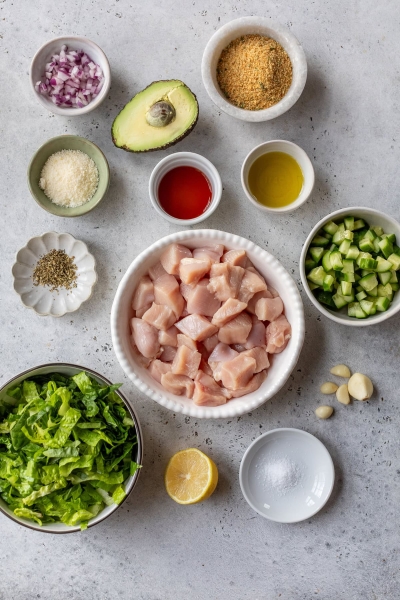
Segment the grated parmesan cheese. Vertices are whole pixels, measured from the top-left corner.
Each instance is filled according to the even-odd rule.
[[[92,198],[97,188],[99,180],[99,175],[97,167],[94,161],[86,154],[79,150],[62,150],[51,155],[46,162],[42,170],[39,184],[48,198],[55,204],[60,206],[75,207],[83,205]]]

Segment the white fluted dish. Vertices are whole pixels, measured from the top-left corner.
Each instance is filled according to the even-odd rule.
[[[304,315],[302,301],[297,287],[293,279],[277,259],[268,252],[246,239],[223,231],[205,229],[184,231],[172,234],[159,240],[141,253],[131,264],[120,283],[113,304],[111,314],[111,330],[114,349],[121,366],[127,375],[141,391],[167,409],[198,418],[232,418],[254,410],[271,398],[282,388],[292,372],[298,360],[304,342]],[[131,343],[130,320],[133,315],[131,307],[132,296],[141,277],[147,273],[150,267],[158,261],[163,250],[173,242],[183,244],[192,249],[198,247],[219,243],[224,244],[227,249],[244,249],[251,261],[270,285],[278,291],[284,303],[286,315],[292,327],[292,336],[287,347],[282,353],[273,356],[267,377],[259,389],[240,398],[231,399],[224,405],[215,407],[197,406],[190,399],[170,393],[151,377],[147,370],[139,365],[134,355]]]
[[[97,279],[96,265],[95,260],[84,242],[78,240],[68,233],[47,232],[40,236],[31,238],[25,246],[18,251],[12,270],[14,281],[14,289],[26,307],[32,309],[40,316],[48,316],[59,317],[78,310],[82,303],[90,298]],[[49,287],[41,286],[35,286],[33,280],[33,272],[39,258],[53,249],[60,249],[65,251],[69,256],[74,257],[74,262],[77,267],[77,287],[70,290],[64,288],[51,292]]]

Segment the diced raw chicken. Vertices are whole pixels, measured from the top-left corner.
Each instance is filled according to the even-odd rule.
[[[168,274],[160,277],[154,282],[154,292],[155,302],[158,304],[169,306],[174,312],[177,318],[179,318],[184,310],[185,302],[180,292],[179,284],[174,276]]]
[[[147,358],[152,358],[156,357],[160,349],[160,345],[158,339],[158,330],[150,324],[138,318],[131,319],[132,333],[135,344],[141,354]]]
[[[267,371],[262,371],[256,374],[249,382],[245,387],[231,392],[231,397],[236,398],[241,397],[245,395],[253,392],[257,390],[261,385],[267,376]]]
[[[166,248],[161,255],[160,260],[163,267],[168,274],[179,276],[179,264],[182,259],[192,257],[192,252],[186,247],[180,244],[174,243]]]
[[[165,346],[167,345],[176,347],[178,344],[177,337],[178,331],[174,324],[173,326],[168,329],[165,331],[160,331],[159,334],[159,342],[161,346]]]
[[[197,350],[197,346],[196,342],[184,334],[180,333],[178,333],[177,338],[177,346],[179,347],[183,345],[184,345],[193,350]]]
[[[204,347],[206,348],[207,352],[211,353],[217,345],[219,343],[218,336],[219,335],[215,334],[214,335],[210,337],[205,339],[203,342]]]
[[[190,294],[194,289],[195,286],[189,285],[182,283],[180,285],[180,290],[181,294],[186,301],[187,301]]]
[[[218,327],[221,327],[227,323],[238,315],[246,309],[247,305],[246,303],[233,298],[228,298],[230,299],[226,300],[214,315],[212,319],[212,323]]]
[[[186,317],[180,321],[176,323],[176,327],[183,333],[192,339],[196,341],[202,341],[211,336],[215,334],[218,330],[218,328],[210,323],[206,318],[201,315],[193,314]]]
[[[265,349],[266,344],[266,340],[265,325],[260,321],[259,321],[257,317],[253,316],[252,319],[252,328],[248,337],[244,345],[246,350],[249,350],[255,347],[264,347]]]
[[[208,364],[223,362],[231,360],[237,356],[238,356],[238,353],[226,344],[222,343],[218,343],[212,352],[208,360]]]
[[[177,350],[177,348],[173,346],[164,346],[161,348],[162,352],[160,356],[160,360],[164,362],[172,362],[175,357]]]
[[[133,297],[132,306],[133,310],[137,310],[142,308],[147,305],[151,305],[154,300],[154,288],[153,283],[149,276],[143,276],[140,280]]]
[[[244,269],[241,267],[233,266],[229,263],[220,263],[211,265],[210,276],[210,281],[208,285],[208,288],[210,292],[214,293],[217,299],[223,302],[231,298],[236,298],[239,291],[242,278],[244,274]]]
[[[200,314],[212,317],[219,308],[222,303],[208,289],[209,279],[202,279],[189,291],[186,299],[187,301],[187,310],[189,314]]]
[[[241,344],[234,344],[231,346],[236,352],[240,353],[245,351],[246,349],[245,345]]]
[[[256,293],[249,301],[247,307],[247,311],[254,315],[256,314],[255,312],[255,308],[257,301],[261,298],[273,298],[272,294],[269,289],[264,291]]]
[[[209,259],[213,263],[219,263],[222,255],[224,251],[224,246],[218,243],[217,245],[206,247],[197,248],[193,250],[193,257],[199,259]]]
[[[171,372],[161,375],[161,383],[164,388],[168,391],[176,395],[185,395],[189,398],[192,398],[194,390],[194,384],[193,380],[188,377],[184,375],[177,375]]]
[[[137,363],[144,368],[148,367],[151,361],[151,359],[144,356],[139,351],[136,345],[134,339],[132,334],[131,338],[131,342],[132,352]]]
[[[138,318],[142,318],[142,317],[145,313],[151,306],[151,304],[150,304],[136,310],[135,312],[135,316]]]
[[[265,282],[265,280],[261,274],[254,266],[255,265],[250,265],[252,266],[247,267],[247,271],[248,270],[254,274],[255,274]]]
[[[194,285],[198,282],[209,272],[211,264],[210,260],[206,259],[186,258],[181,260],[179,267],[179,276],[183,284]]]
[[[212,377],[199,370],[196,376],[194,384],[195,387],[193,396],[193,400],[196,405],[209,406],[218,406],[226,403],[227,399],[221,388]]]
[[[202,358],[200,363],[199,370],[203,371],[206,374],[212,377],[213,377],[213,371],[207,361]]]
[[[153,325],[156,329],[165,331],[170,328],[174,324],[176,320],[176,316],[173,310],[169,307],[164,305],[160,305],[153,302],[152,306],[144,314],[142,318],[143,320],[151,325]]]
[[[150,364],[148,370],[151,376],[157,381],[161,384],[161,379],[162,375],[166,373],[171,371],[171,363],[162,362],[161,360],[155,359]]]
[[[242,313],[219,329],[218,336],[219,341],[228,344],[245,344],[252,327],[252,321],[250,315]]]
[[[228,262],[234,266],[239,266],[245,268],[247,263],[247,256],[245,250],[231,250],[222,255],[221,262]]]
[[[271,299],[267,298],[262,298],[257,301],[255,308],[256,315],[260,321],[273,321],[277,319],[282,313],[284,308],[283,303],[279,296]]]
[[[179,375],[185,375],[193,379],[194,379],[198,371],[201,359],[201,354],[195,350],[192,350],[185,345],[179,347],[172,363],[172,373]]]
[[[257,293],[267,290],[267,286],[264,279],[261,276],[249,269],[246,269],[243,276],[240,289],[238,295],[238,299],[244,302],[248,303],[251,298]]]
[[[268,290],[271,294],[273,298],[275,298],[279,296],[279,294],[277,290],[271,286],[268,286]]]
[[[281,315],[267,326],[266,331],[266,337],[267,345],[266,349],[268,353],[273,354],[282,352],[285,348],[291,336],[291,326],[284,315]]]
[[[232,390],[236,390],[245,387],[253,376],[256,369],[256,360],[243,352],[232,359],[221,363],[218,367],[218,375],[224,387]]]
[[[149,269],[149,275],[150,277],[153,282],[159,278],[160,277],[167,274],[167,273],[162,265],[160,261],[159,261]]]
[[[248,356],[252,358],[256,361],[256,367],[254,373],[257,373],[263,370],[268,368],[270,365],[267,352],[266,352],[265,348],[259,347],[255,347],[255,348],[242,352],[241,356]]]

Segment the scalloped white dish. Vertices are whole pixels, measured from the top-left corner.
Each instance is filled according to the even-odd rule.
[[[93,256],[89,251],[85,243],[75,238],[68,233],[47,232],[40,236],[31,238],[28,242],[17,254],[12,270],[14,281],[14,289],[26,307],[32,309],[40,316],[48,316],[59,317],[78,310],[82,303],[88,300],[92,294],[93,287],[97,280],[96,264]],[[33,282],[33,272],[36,264],[41,257],[53,249],[60,249],[65,251],[69,256],[74,257],[74,261],[77,267],[77,287],[70,290],[62,288],[58,291],[51,292],[49,288],[42,286],[35,286]]]
[[[303,306],[297,286],[289,274],[275,257],[247,239],[218,230],[189,230],[169,235],[156,242],[138,256],[131,264],[120,283],[113,303],[111,315],[111,330],[114,349],[119,362],[125,373],[144,394],[170,410],[198,418],[231,418],[256,409],[276,394],[287,381],[297,362],[303,345],[305,328]],[[292,327],[292,336],[286,349],[280,354],[274,355],[267,377],[259,389],[242,397],[229,400],[225,405],[215,407],[197,406],[190,399],[175,395],[167,391],[136,361],[130,339],[130,320],[133,315],[131,307],[131,300],[139,280],[159,258],[164,248],[175,241],[192,248],[218,243],[224,244],[227,249],[244,249],[251,261],[264,277],[268,283],[278,291],[285,305],[285,313]]]

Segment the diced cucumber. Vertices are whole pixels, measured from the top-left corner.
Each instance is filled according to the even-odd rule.
[[[356,260],[358,256],[360,251],[356,245],[351,245],[346,255],[346,259],[355,260]]]
[[[356,297],[357,301],[359,301],[363,300],[367,298],[367,294],[363,291],[357,293],[355,297]]]
[[[348,230],[353,231],[354,227],[354,223],[355,221],[354,217],[350,216],[344,218],[344,222],[346,230]]]
[[[311,291],[316,290],[314,289],[318,289],[321,287],[319,286],[318,285],[311,282],[308,283],[308,284]]]
[[[341,284],[341,292],[343,296],[346,296],[351,295],[352,291],[352,283],[344,281],[342,281]]]
[[[394,270],[399,270],[400,268],[400,256],[394,253],[393,253],[388,257],[388,261],[393,265]]]
[[[355,273],[355,281],[358,282],[361,278],[361,277],[356,271]]]
[[[305,261],[305,268],[306,272],[308,272],[318,265],[317,264],[312,258],[306,258]]]
[[[377,265],[375,269],[378,273],[386,272],[391,270],[393,266],[391,262],[379,256],[378,258],[377,256]]]
[[[344,297],[338,293],[337,293],[332,296],[332,299],[337,309],[338,309],[342,308],[348,304]]]
[[[376,310],[380,312],[384,312],[389,308],[390,304],[390,300],[386,297],[384,297],[382,296],[377,299],[375,303]]]
[[[325,271],[322,266],[321,266],[313,268],[309,273],[308,272],[307,279],[308,279],[317,285],[321,287],[323,286],[323,282],[326,274]]]
[[[392,288],[393,292],[397,292],[399,289],[399,283],[391,283]]]
[[[397,243],[396,242],[396,237],[394,233],[390,233],[392,234],[387,234],[386,236],[389,241],[393,244]]]
[[[353,302],[348,305],[348,316],[350,316],[358,318],[365,318],[368,316],[367,315],[363,310],[359,302]]]
[[[370,273],[359,280],[359,284],[364,290],[368,292],[378,285],[378,282],[375,274],[374,273]]]
[[[380,243],[381,239],[380,237],[376,237],[373,241],[374,247],[374,252],[377,254],[381,253],[380,252],[379,241]]]
[[[364,269],[375,270],[378,264],[377,261],[371,258],[362,258],[359,265],[361,269]]]
[[[379,242],[379,246],[385,258],[389,259],[389,256],[393,254],[393,244],[389,239],[388,237],[382,237],[381,241]]]
[[[345,273],[354,273],[355,270],[354,265],[354,260],[352,260],[345,258],[347,259],[343,259],[343,265],[342,272]]]
[[[311,247],[309,250],[311,256],[313,260],[317,263],[318,263],[322,256],[324,252],[324,248],[322,247]]]
[[[390,283],[385,284],[387,285],[381,285],[383,284],[378,285],[377,291],[378,297],[388,297],[391,301],[393,297],[393,291],[392,287]]]
[[[360,252],[356,260],[356,263],[359,267],[360,265],[360,263],[363,258],[372,258],[372,255],[368,252]]]
[[[367,275],[371,273],[374,273],[375,271],[371,269],[363,269],[360,271],[361,277],[365,277]]]
[[[351,241],[347,239],[344,239],[341,243],[339,247],[339,251],[341,254],[346,256],[348,251],[349,251],[351,245]]]
[[[399,257],[400,255],[400,247],[395,244],[393,245],[394,249],[394,254],[398,255]]]
[[[330,253],[330,260],[333,270],[338,270],[340,271],[343,267],[342,257],[340,251],[336,250]]]
[[[322,291],[318,293],[317,297],[318,301],[332,308],[336,308],[336,306],[333,300],[332,299],[332,294],[328,292]]]
[[[328,251],[323,255],[322,260],[322,265],[325,271],[327,272],[331,270],[332,268],[332,266],[330,260],[331,251]]]
[[[344,225],[342,230],[340,227],[340,225],[338,229],[336,232],[333,236],[332,238],[332,242],[337,245],[340,245],[343,240],[345,239],[345,234]]]
[[[338,228],[338,225],[332,221],[330,221],[324,225],[323,228],[324,231],[333,236],[336,232]]]
[[[368,238],[364,238],[360,240],[358,245],[359,245],[360,250],[364,252],[374,252],[375,249],[374,246],[373,242],[369,239]]]
[[[363,220],[364,219],[359,219],[354,221],[353,231],[358,230],[364,228],[365,228],[366,224]]]
[[[340,277],[340,281],[350,282],[351,283],[355,283],[355,274],[353,273],[346,273],[342,271],[338,274]]]
[[[318,235],[316,235],[312,241],[313,245],[316,246],[320,246],[324,247],[328,246],[328,245],[330,241],[326,237]]]
[[[335,282],[335,280],[333,276],[329,274],[327,274],[324,279],[323,284],[323,290],[327,292],[331,292],[332,291],[333,285]]]
[[[382,228],[379,226],[371,226],[370,229],[372,229],[377,235],[378,236],[382,236],[384,232]]]
[[[390,277],[389,283],[394,284],[392,283],[397,283],[398,281],[397,275],[395,271],[391,271],[391,279]]]
[[[379,286],[374,287],[373,289],[369,290],[368,291],[368,295],[372,297],[377,297],[378,293],[377,292],[377,288]]]
[[[392,272],[388,271],[388,272],[379,273],[378,276],[380,281],[382,285],[385,285],[390,282]]]
[[[360,305],[362,309],[366,314],[367,315],[371,315],[374,309],[374,302],[372,302],[365,300],[361,300],[360,303]]]
[[[378,237],[376,233],[371,229],[369,229],[364,237],[371,240],[372,241],[376,238]]]
[[[353,291],[350,295],[343,296],[347,304],[348,304],[355,301],[355,296]]]

